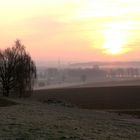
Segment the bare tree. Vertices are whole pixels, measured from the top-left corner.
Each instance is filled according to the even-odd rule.
[[[20,97],[25,95],[26,92],[30,93],[32,91],[33,83],[36,77],[36,68],[35,64],[31,58],[31,56],[26,52],[25,47],[21,44],[19,40],[17,40],[12,48],[9,48],[3,51],[0,51],[0,80],[1,86],[3,93],[4,96],[9,96],[10,91],[14,90],[15,92],[16,90]]]

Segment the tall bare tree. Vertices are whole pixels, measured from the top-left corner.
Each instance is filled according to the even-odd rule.
[[[10,91],[14,91],[16,90],[20,97],[25,95],[26,92],[30,93],[31,92],[33,87],[33,83],[36,77],[36,67],[34,62],[31,57],[26,51],[24,45],[21,44],[19,40],[17,40],[12,48],[8,48],[3,51],[0,51],[0,79],[1,87],[4,96],[9,96]]]

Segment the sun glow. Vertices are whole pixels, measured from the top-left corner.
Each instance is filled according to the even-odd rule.
[[[29,51],[33,53],[34,57],[38,59],[58,59],[59,55],[62,54],[62,56],[68,60],[77,60],[75,59],[84,60],[99,59],[101,60],[113,58],[118,60],[124,58],[130,59],[131,58],[139,57],[138,52],[140,52],[140,7],[140,0],[50,0],[10,0],[0,0],[0,31],[1,31],[0,35],[1,45],[3,48],[11,42],[17,38],[21,39],[25,45],[27,44]]]
[[[104,34],[105,38],[105,41],[103,46],[103,50],[105,53],[114,55],[121,54],[125,52],[125,47],[124,49],[123,45],[125,41],[123,34],[120,32],[109,31],[105,31],[105,36]]]
[[[79,17],[81,19],[87,19],[92,22],[92,24],[89,23],[88,28],[92,30],[90,33],[91,38],[94,38],[91,40],[94,40],[93,44],[94,48],[100,49],[101,51],[102,52],[109,55],[121,55],[125,54],[133,49],[133,48],[129,46],[130,41],[131,43],[132,37],[132,32],[134,31],[134,27],[136,27],[135,22],[135,20],[130,16],[129,18],[125,16],[130,12],[132,15],[133,11],[131,5],[132,4],[124,5],[127,3],[123,2],[113,1],[114,2],[109,1],[107,2],[103,0],[100,0],[96,1],[96,6],[94,2],[95,1],[89,0],[87,3],[87,1],[82,5],[84,5],[79,11],[77,18]],[[88,19],[93,18],[93,17],[98,19],[93,21],[95,22],[93,24],[92,20],[90,20]],[[93,35],[97,37],[92,37]],[[138,10],[136,5],[135,9],[136,8]]]
[[[107,29],[103,31],[104,40],[102,48],[104,53],[114,55],[118,55],[126,53],[129,51],[130,51],[130,47],[126,47],[127,45],[128,40],[129,36],[127,29],[130,29],[132,24],[134,23],[130,22],[126,22],[122,21],[120,22],[115,22],[111,23],[106,27]]]

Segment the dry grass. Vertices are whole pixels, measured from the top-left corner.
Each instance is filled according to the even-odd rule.
[[[130,116],[123,115],[119,116],[118,114],[111,113],[100,111],[77,109],[79,108],[70,108],[63,106],[59,104],[50,104],[42,103],[30,100],[18,100],[15,101],[21,103],[15,106],[5,107],[0,107],[0,140],[95,140],[135,140],[140,140],[140,120],[134,118]]]

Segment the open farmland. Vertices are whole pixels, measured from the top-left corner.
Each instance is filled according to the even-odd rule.
[[[99,88],[91,87],[69,88],[57,89],[39,90],[34,92],[33,97],[32,95],[33,101],[31,98],[25,99],[10,99],[17,104],[7,107],[2,106],[0,109],[1,118],[0,116],[0,139],[4,140],[7,139],[16,140],[14,139],[38,140],[40,139],[45,140],[60,140],[64,139],[75,140],[90,140],[94,139],[105,140],[109,139],[112,140],[140,140],[140,119],[133,116],[123,114],[124,112],[130,114],[134,115],[138,115],[140,107],[139,99],[140,100],[139,86],[123,87],[114,87],[97,87]],[[66,103],[71,103],[79,107],[79,108],[71,106]],[[118,113],[111,113],[107,111],[112,111]],[[78,109],[80,108],[89,108],[87,109]]]
[[[136,115],[140,116],[140,86],[116,86],[112,87],[83,87],[56,89],[38,90],[34,92],[33,97],[35,99],[44,101],[50,99],[54,99],[67,102],[77,106],[77,107],[86,109],[105,110],[113,111],[123,113],[127,113],[132,115]]]
[[[74,104],[78,106],[83,108],[94,109],[140,109],[140,86],[118,86],[114,87],[89,87],[71,88],[56,89],[40,90],[34,91],[33,98],[35,98],[39,100],[44,100],[50,98],[55,98],[59,100],[63,100]]]

